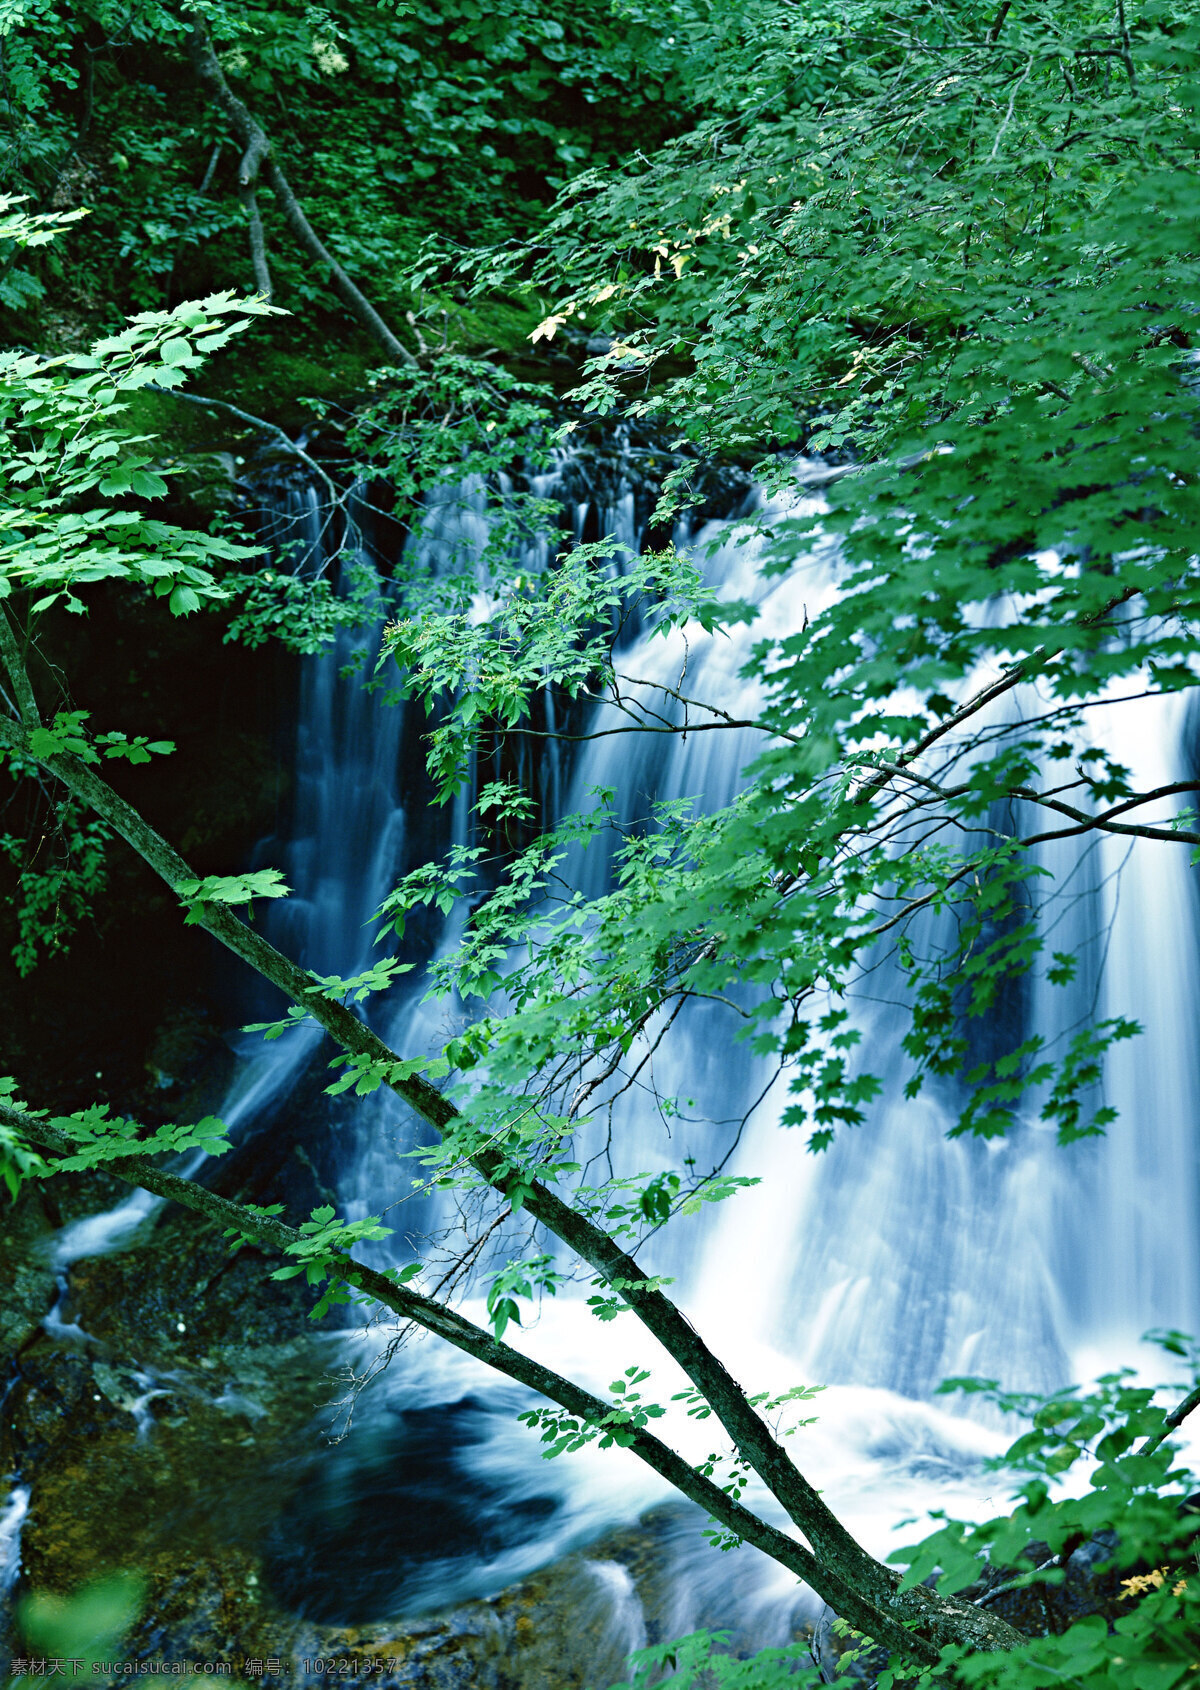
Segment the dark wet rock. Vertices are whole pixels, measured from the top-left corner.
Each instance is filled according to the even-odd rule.
[[[1129,1575],[1109,1565],[1116,1543],[1115,1534],[1105,1531],[1075,1546],[1061,1568],[1045,1544],[1031,1544],[1028,1559],[1019,1567],[989,1568],[980,1582],[963,1593],[967,1600],[982,1601],[990,1610],[1027,1635],[1060,1634],[1079,1619],[1091,1614],[1101,1614],[1111,1623],[1123,1610],[1122,1578]],[[1044,1567],[1049,1577],[1012,1591],[1004,1588],[1020,1576],[1026,1575],[1035,1567]]]
[[[75,1262],[70,1271],[65,1314],[116,1355],[164,1366],[178,1358],[198,1362],[211,1345],[261,1345],[277,1339],[290,1340],[307,1329],[312,1300],[302,1280],[276,1282],[269,1276],[275,1263],[252,1245],[232,1252],[220,1229],[169,1209],[160,1212],[133,1249]]]
[[[21,1542],[23,1588],[66,1594],[118,1571],[143,1578],[152,1604],[202,1564],[219,1587],[229,1583],[223,1570],[232,1552],[250,1555],[286,1495],[288,1462],[298,1438],[312,1434],[315,1411],[329,1393],[324,1346],[307,1324],[308,1296],[293,1285],[275,1283],[258,1251],[231,1252],[218,1230],[161,1210],[130,1249],[73,1264],[55,1330],[33,1329],[12,1361],[0,1464],[33,1488]],[[55,1287],[49,1275],[36,1317],[44,1316]],[[49,1239],[44,1223],[29,1225],[41,1250]]]
[[[1116,1543],[1116,1534],[1109,1532],[1101,1532],[1074,1550],[1067,1560],[1064,1583],[1055,1593],[1060,1617],[1068,1622],[1091,1613],[1100,1612],[1110,1619],[1117,1617],[1124,1599],[1121,1583],[1127,1574],[1109,1565]]]
[[[14,1202],[0,1192],[0,1212],[3,1218],[3,1229],[0,1233],[0,1366],[4,1358],[15,1356],[37,1331],[54,1298],[55,1286],[49,1256],[49,1242],[53,1227],[35,1184],[25,1185]]]
[[[698,501],[692,508],[692,521],[698,525],[737,514],[740,508],[749,506],[756,495],[757,483],[746,468],[733,463],[708,461],[697,465],[687,480],[692,496]]]
[[[303,1530],[310,1478],[341,1390],[330,1373],[331,1342],[306,1319],[311,1296],[301,1283],[270,1280],[271,1261],[253,1249],[231,1253],[219,1233],[165,1208],[120,1252],[74,1263],[59,1318],[77,1324],[82,1336],[35,1329],[22,1348],[8,1402],[0,1467],[19,1474],[33,1491],[22,1537],[22,1590],[66,1595],[124,1572],[139,1581],[138,1619],[112,1657],[137,1662],[229,1661],[234,1675],[261,1677],[266,1686],[345,1683],[339,1670],[303,1664],[357,1659],[360,1679],[386,1690],[601,1690],[624,1676],[628,1650],[673,1633],[672,1548],[694,1525],[694,1510],[667,1505],[493,1596],[413,1618],[402,1592],[360,1623],[320,1623],[284,1599],[275,1575],[281,1521]],[[333,1588],[351,1572],[331,1553],[315,1560],[315,1575]],[[399,1520],[379,1531],[379,1552],[386,1557]],[[694,1625],[724,1626],[727,1614],[693,1615]],[[42,1239],[48,1223],[34,1217],[30,1237]]]
[[[235,455],[228,451],[193,451],[161,460],[158,467],[166,471],[170,479],[169,504],[172,519],[190,526],[207,526],[214,518],[231,513],[238,499],[238,471]]]

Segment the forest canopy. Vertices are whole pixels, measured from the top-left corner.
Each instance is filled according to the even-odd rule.
[[[554,1456],[621,1445],[709,1515],[718,1548],[755,1544],[876,1646],[874,1680],[1169,1689],[1195,1667],[1194,1480],[1168,1437],[1187,1415],[1128,1371],[1040,1396],[974,1377],[949,1385],[1031,1424],[1006,1456],[1013,1504],[987,1521],[944,1520],[887,1565],[862,1546],[783,1437],[819,1379],[783,1391],[733,1379],[658,1263],[671,1237],[713,1204],[737,1206],[767,1174],[737,1156],[762,1100],[816,1157],[876,1128],[882,1098],[935,1099],[948,1138],[993,1142],[1049,1133],[1065,1158],[1120,1126],[1107,1064],[1143,1032],[1094,943],[1069,940],[1082,852],[1112,838],[1176,865],[1200,854],[1194,757],[1127,753],[1190,720],[1172,700],[1195,685],[1200,541],[1195,323],[1200,26],[1190,5],[759,0],[545,5],[131,6],[16,0],[0,9],[4,116],[0,571],[7,948],[35,1003],[41,977],[74,969],[88,932],[128,930],[154,884],[154,932],[200,927],[273,990],[264,1041],[321,1038],[327,1096],[395,1097],[410,1137],[373,1212],[287,1214],[275,1190],[222,1185],[220,1155],[241,1141],[222,1119],[152,1120],[131,1092],[35,1094],[45,1055],[0,1082],[0,1167],[13,1199],[30,1182],[105,1169],[286,1257],[273,1276],[317,1287],[316,1314],[381,1306],[540,1395],[521,1417]],[[337,661],[383,710],[420,712],[422,768],[404,777],[432,816],[436,848],[403,857],[371,912],[371,959],[346,975],[320,969],[270,913],[308,895],[201,813],[215,724],[165,701],[188,639],[204,665]],[[551,1296],[653,1338],[666,1373],[632,1350],[606,1398],[524,1331]],[[791,1649],[740,1663],[707,1636],[645,1655],[638,1679],[770,1687],[813,1673]],[[998,1597],[1057,1585],[1082,1544],[1102,1546],[1125,1605],[1031,1625]],[[636,534],[572,524],[572,473],[615,450],[639,468]],[[698,1020],[763,1082],[731,1121],[718,1084],[674,1057]],[[125,615],[155,643],[136,687],[91,654],[87,629]],[[315,525],[279,545],[257,515],[254,462],[296,492]],[[662,773],[667,748],[733,741],[730,791],[698,756],[675,791]],[[391,1231],[384,1213],[413,1187],[440,1205],[424,1231]],[[582,758],[610,739],[609,778],[560,803]],[[736,526],[709,531],[715,487],[743,489]],[[693,1460],[687,1420],[719,1424],[722,1451]],[[95,957],[76,975],[80,1004],[96,996]],[[1193,1343],[1172,1329],[1162,1343],[1192,1367]],[[900,1008],[899,1032],[881,1034],[875,1003]]]

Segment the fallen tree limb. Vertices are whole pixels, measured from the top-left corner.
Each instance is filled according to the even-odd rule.
[[[294,238],[314,262],[328,270],[332,287],[354,317],[391,361],[416,367],[417,359],[401,342],[315,232],[273,152],[265,130],[229,86],[204,25],[197,20],[187,36],[187,50],[195,74],[234,131],[244,150],[239,167],[239,189],[243,196],[250,192],[251,246],[257,284],[270,290],[270,279],[266,269],[265,248],[261,243],[261,221],[258,226],[259,250],[255,246],[255,222],[257,207],[253,200],[253,187],[260,173],[273,191]]]

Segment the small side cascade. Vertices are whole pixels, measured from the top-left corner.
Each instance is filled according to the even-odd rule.
[[[599,1635],[591,1668],[592,1682],[598,1690],[605,1690],[615,1677],[622,1672],[631,1653],[646,1646],[648,1638],[645,1611],[634,1580],[627,1566],[618,1561],[587,1559],[583,1566],[584,1575],[593,1582],[595,1601],[600,1609]],[[579,1618],[585,1626],[590,1618],[586,1597],[584,1593]]]
[[[6,1640],[11,1622],[13,1602],[21,1571],[21,1539],[23,1526],[29,1511],[31,1490],[28,1484],[17,1481],[12,1483],[6,1499],[0,1507],[0,1646]]]
[[[20,1571],[21,1561],[20,1549],[21,1529],[28,1512],[31,1491],[29,1486],[17,1483],[13,1486],[0,1512],[0,1603],[15,1586]]]

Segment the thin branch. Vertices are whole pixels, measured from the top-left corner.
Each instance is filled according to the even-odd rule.
[[[1173,794],[1200,791],[1200,782],[1180,782],[1167,785],[1151,793],[1137,796],[1097,816],[1092,816],[1059,800],[1046,798],[1026,789],[1014,789],[1011,795],[1065,815],[1079,824],[1074,827],[1032,835],[1020,841],[1023,847],[1047,841],[1075,836],[1096,829],[1107,832],[1151,839],[1162,842],[1200,845],[1200,832],[1181,828],[1170,829],[1141,824],[1121,824],[1110,819],[1142,804]]]
[[[456,1283],[464,1271],[472,1267],[490,1236],[494,1232],[511,1217],[511,1206],[505,1205],[484,1231],[471,1242],[467,1249],[458,1256],[433,1288],[432,1294],[435,1298],[449,1285]]]
[[[777,735],[778,731],[751,720],[742,721],[734,720],[687,724],[670,724],[663,726],[654,726],[634,718],[635,725],[578,734],[571,734],[516,726],[511,731],[529,737],[573,743],[581,743],[618,735],[641,734],[663,734],[681,736],[702,731],[726,731],[733,729],[754,728],[772,735]],[[619,709],[626,708],[615,700],[601,698],[600,703],[608,703]]]
[[[907,767],[929,748],[988,705],[1030,678],[1047,658],[1046,647],[1040,646],[1025,658],[1012,665],[994,682],[984,687],[963,705],[926,733],[911,749],[900,756],[897,761]],[[1095,612],[1080,619],[1080,626],[1096,626],[1114,611],[1138,594],[1139,588],[1131,586],[1113,597]]]
[[[1127,24],[1124,0],[1117,0],[1116,11],[1122,46],[1121,56],[1125,66],[1132,93],[1137,98],[1139,91],[1132,55],[1130,35]]]
[[[1034,68],[1035,58],[1031,55],[1024,71],[1012,89],[1006,113],[995,137],[989,158],[989,162],[994,160],[1013,115],[1017,95]]]
[[[911,769],[890,762],[878,761],[868,767],[882,771],[897,779],[907,780],[922,787],[942,801],[948,801],[953,798],[963,796],[969,789],[969,783],[963,783],[954,788],[946,788]]]
[[[167,396],[178,401],[228,415],[269,436],[301,462],[323,482],[335,504],[340,505],[346,496],[336,485],[324,469],[279,427],[265,419],[253,415],[226,401],[204,397],[154,383],[145,383],[146,390]]]
[[[1037,1579],[1038,1575],[1052,1568],[1061,1565],[1061,1555],[1055,1554],[1028,1573],[1006,1581],[988,1591],[976,1600],[976,1606],[986,1607],[1002,1596],[1014,1591],[1029,1588]]]
[[[1200,1386],[1196,1386],[1170,1413],[1165,1416],[1162,1429],[1145,1440],[1136,1453],[1140,1455],[1150,1454],[1162,1444],[1165,1440],[1200,1404]]]
[[[629,685],[635,685],[661,691],[686,707],[700,708],[722,719],[725,725],[734,728],[754,728],[797,744],[802,743],[802,736],[758,721],[735,719],[727,712],[707,702],[693,698],[662,682],[619,674],[615,677]],[[672,723],[672,731],[689,732],[697,731],[699,724],[687,724],[684,728]]]
[[[1167,797],[1200,791],[1200,781],[1182,781],[1165,784],[1149,792],[1135,795],[1097,815],[1091,815],[1046,793],[1027,787],[1013,787],[1005,796],[1015,801],[1025,802],[1063,814],[1079,824],[1074,828],[1032,835],[1021,840],[1022,848],[1049,840],[1070,837],[1098,828],[1104,831],[1132,834],[1161,841],[1200,844],[1200,834],[1186,829],[1167,829],[1144,825],[1126,826],[1114,825],[1113,818],[1144,805]],[[913,771],[892,763],[878,763],[876,767],[896,778],[914,781],[944,802],[961,796],[969,790],[968,783],[947,789]],[[894,826],[901,816],[887,817],[888,825]],[[1081,783],[1077,781],[1055,790],[1062,791]],[[913,805],[901,815],[910,814]]]
[[[1137,824],[1125,825],[1108,819],[1136,806],[1169,795],[1200,790],[1200,782],[1181,782],[1167,785],[1151,793],[1137,796],[1099,816],[1090,817],[1070,806],[1049,799],[1029,789],[1015,789],[1009,796],[1056,810],[1079,820],[1079,825],[1022,837],[1016,842],[1022,851],[1035,844],[1077,836],[1094,830],[1170,843],[1200,844],[1200,833],[1182,829],[1166,829]],[[907,901],[898,911],[863,934],[864,941],[873,942],[948,891],[951,887],[974,871],[974,863],[968,863],[924,895]],[[910,771],[895,771],[909,776]]]
[[[207,195],[212,184],[223,149],[222,143],[218,142],[213,145],[205,171],[198,189],[198,194],[202,197]]]
[[[623,1083],[606,1101],[605,1106],[610,1108],[615,1099],[633,1086],[646,1063],[651,1061],[667,1032],[673,1024],[690,994],[681,991],[670,1015],[642,1058]],[[568,1119],[572,1119],[587,1096],[619,1069],[622,1057],[627,1054],[618,1042],[613,1058],[599,1078],[589,1084],[580,1103],[573,1100]],[[651,1014],[660,1010],[670,994],[666,994],[635,1024],[638,1035],[642,1032]]]

